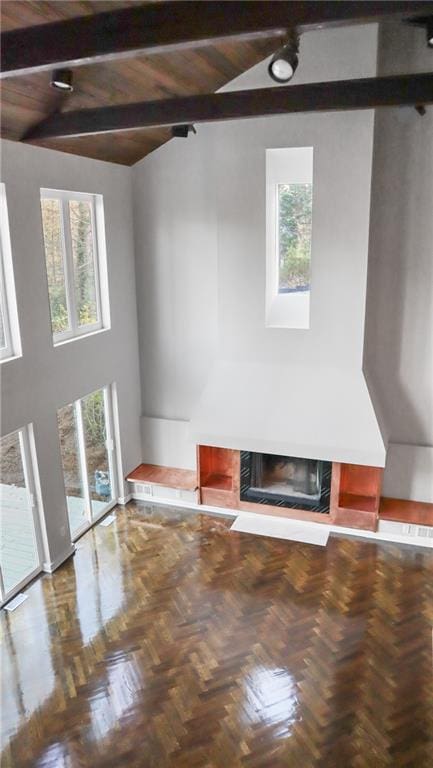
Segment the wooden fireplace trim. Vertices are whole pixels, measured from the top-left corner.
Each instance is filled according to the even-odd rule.
[[[240,500],[240,451],[213,446],[197,445],[197,471],[142,464],[127,476],[128,482],[141,483],[197,492],[199,504],[276,516],[325,524],[330,524],[359,529],[375,531],[378,525],[380,501],[380,494],[383,468],[333,462],[332,467],[330,506],[329,514],[320,514],[307,509],[301,510]],[[392,519],[388,509],[388,519]]]
[[[337,525],[375,531],[377,529],[383,468],[377,467],[333,462],[331,488],[330,522]]]
[[[211,446],[197,445],[197,474],[199,490],[199,503],[226,508],[238,509],[240,493],[240,451]]]
[[[332,467],[330,510],[328,515],[315,513],[310,510],[284,508],[280,506],[245,501],[240,499],[240,451],[210,446],[197,445],[197,456],[198,482],[200,503],[226,508],[321,523],[330,524],[375,531],[377,526],[383,468],[333,462]]]

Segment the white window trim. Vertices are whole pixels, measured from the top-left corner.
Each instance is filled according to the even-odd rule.
[[[265,325],[269,328],[310,329],[310,292],[278,294],[279,270],[278,227],[278,184],[296,184],[313,183],[313,147],[296,147],[288,148],[266,149],[266,314]]]
[[[5,591],[2,572],[0,567],[0,608],[11,599],[42,571],[43,549],[41,523],[41,500],[38,491],[38,481],[37,474],[38,470],[35,457],[33,429],[32,424],[15,430],[8,434],[18,433],[19,439],[21,459],[23,467],[24,479],[29,499],[29,505],[32,511],[34,540],[37,554],[37,564],[34,569],[30,572],[8,592]]]
[[[16,358],[22,355],[17,309],[11,245],[5,183],[0,183],[0,287],[5,339],[6,345],[0,352],[0,363]]]
[[[77,445],[79,469],[83,490],[83,499],[85,506],[85,515],[82,525],[73,532],[70,527],[71,541],[75,542],[87,531],[91,528],[118,503],[119,490],[118,463],[118,438],[115,421],[114,400],[116,393],[115,384],[108,384],[84,395],[70,404],[74,411],[77,433]],[[90,481],[88,473],[86,449],[82,413],[82,400],[89,395],[102,390],[104,403],[106,434],[105,446],[107,454],[112,497],[98,513],[94,514],[90,492]]]
[[[40,189],[41,199],[59,200],[61,204],[61,231],[66,300],[69,322],[69,327],[65,332],[53,333],[53,342],[55,346],[105,330],[110,329],[110,322],[107,268],[105,242],[105,228],[102,195],[72,191],[48,189]],[[74,285],[74,277],[72,243],[70,228],[69,202],[74,200],[89,202],[91,212],[93,261],[95,280],[95,294],[98,317],[98,322],[80,326],[77,321],[76,303]]]

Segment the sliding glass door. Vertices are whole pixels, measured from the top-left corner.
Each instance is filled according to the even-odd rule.
[[[89,523],[87,490],[85,480],[83,476],[83,465],[81,460],[79,434],[80,416],[76,402],[59,409],[57,416],[66,496],[70,528],[72,535]]]
[[[2,602],[23,586],[41,570],[41,551],[39,521],[36,504],[28,428],[24,428],[0,438],[0,596]]]
[[[76,538],[115,503],[114,482],[114,445],[112,423],[111,387],[106,387],[92,393],[73,403],[58,410],[58,425],[69,520],[72,537]]]

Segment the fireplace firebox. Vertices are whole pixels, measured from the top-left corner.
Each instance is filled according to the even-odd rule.
[[[295,509],[300,509],[324,514],[329,513],[332,463],[327,461],[243,451],[241,455],[241,471],[240,494],[241,500]]]

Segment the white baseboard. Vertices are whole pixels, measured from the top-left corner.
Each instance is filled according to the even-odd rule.
[[[193,512],[211,513],[215,515],[234,518],[238,516],[239,511],[230,509],[201,504],[195,504],[191,502],[186,502],[181,500],[157,497],[153,497],[145,494],[133,493],[131,497],[135,500],[143,502],[149,505],[154,505],[169,506],[189,510]]]
[[[118,504],[123,506],[127,504],[128,502],[132,500],[133,497],[132,494],[128,494],[128,495],[121,497],[119,497],[117,502]]]
[[[348,536],[375,540],[379,542],[385,542],[430,548],[433,548],[433,536],[429,535],[426,530],[420,530],[418,535],[413,535],[412,531],[406,531],[407,525],[399,523],[385,524],[387,521],[380,521],[378,531],[370,531],[336,525],[329,525],[328,529],[331,534]],[[179,500],[156,498],[141,494],[132,493],[133,500],[141,501],[149,505],[157,505],[175,507],[188,510],[197,513],[208,513],[225,517],[237,518],[241,510],[237,510],[183,502]],[[317,523],[313,521],[300,521],[303,525],[314,527],[323,525],[323,523]],[[261,513],[242,511],[242,514],[255,516]],[[419,527],[426,529],[425,525]]]
[[[68,550],[54,560],[50,562],[44,562],[42,565],[42,570],[47,573],[52,573],[64,562],[71,556],[74,554],[76,548],[74,544],[71,544]]]

